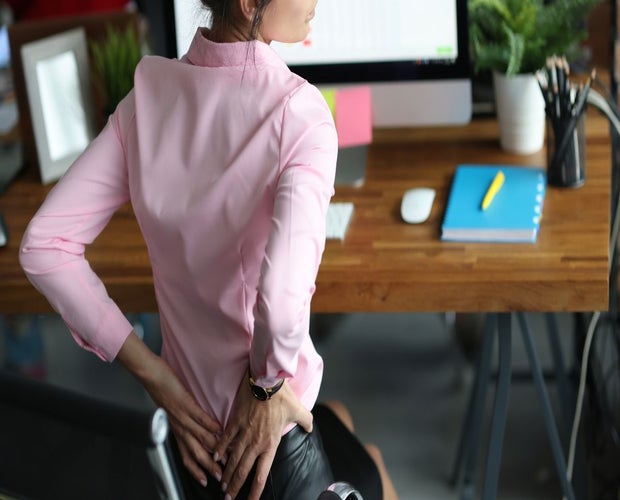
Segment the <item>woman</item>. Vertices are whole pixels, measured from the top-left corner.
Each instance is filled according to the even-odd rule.
[[[338,140],[331,115],[318,90],[291,72],[269,46],[270,41],[297,42],[306,38],[317,0],[201,0],[211,14],[211,28],[198,30],[188,52],[181,61],[146,56],[137,67],[134,88],[110,118],[106,127],[57,184],[31,222],[23,238],[19,259],[29,278],[61,315],[78,343],[107,361],[118,360],[142,383],[155,402],[167,410],[181,459],[192,479],[185,482],[186,490],[204,494],[204,498],[235,498],[240,491],[249,498],[277,498],[314,500],[333,478],[318,432],[313,432],[312,409],[319,393],[323,366],[309,336],[310,303],[325,240],[325,215],[333,189]],[[84,248],[101,232],[115,211],[130,200],[148,247],[162,327],[163,344],[161,357],[154,355],[137,336],[84,258]]]

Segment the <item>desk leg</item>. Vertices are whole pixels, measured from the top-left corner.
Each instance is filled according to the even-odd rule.
[[[506,425],[511,379],[511,313],[501,313],[498,317],[498,330],[499,374],[495,396],[492,424],[482,497],[483,500],[493,500],[497,499],[497,493],[504,435]]]
[[[481,442],[482,431],[486,397],[490,376],[490,370],[491,356],[496,327],[496,316],[491,314],[486,317],[482,344],[477,364],[473,390],[470,397],[465,418],[463,424],[457,455],[453,468],[451,481],[453,485],[457,484],[464,456],[463,480],[461,498],[463,500],[469,500],[474,498],[475,488],[475,468]]]
[[[549,341],[555,372],[556,381],[560,398],[564,426],[566,430],[566,435],[569,435],[572,427],[573,412],[570,404],[572,400],[570,386],[566,370],[559,340],[558,323],[555,313],[545,313]],[[522,322],[527,321],[524,319],[519,321]]]
[[[519,313],[518,317],[521,327],[524,342],[535,383],[541,403],[546,426],[552,449],[557,471],[565,496],[569,500],[574,500],[575,498],[572,487],[568,480],[566,473],[566,465],[557,429],[549,399],[544,383],[540,362],[535,350],[529,326],[523,313]]]

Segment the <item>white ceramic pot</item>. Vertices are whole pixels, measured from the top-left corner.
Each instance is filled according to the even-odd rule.
[[[499,125],[501,146],[506,151],[518,154],[531,154],[539,151],[543,148],[545,133],[545,103],[538,82],[533,74],[522,74],[510,77],[498,72],[494,72],[493,77],[497,114]]]

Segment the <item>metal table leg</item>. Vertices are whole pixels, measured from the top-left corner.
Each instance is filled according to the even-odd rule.
[[[484,482],[482,499],[487,500],[496,500],[498,484],[505,428],[506,424],[511,380],[511,315],[507,313],[500,313],[498,319],[498,330],[499,374],[496,390],[490,440]]]
[[[490,366],[493,343],[496,327],[496,316],[491,314],[486,317],[482,345],[476,369],[474,384],[462,430],[457,455],[453,469],[452,478],[453,484],[457,484],[460,470],[463,465],[462,461],[465,456],[462,491],[461,496],[462,500],[473,499],[475,486],[474,482],[476,461],[481,443],[482,429],[486,397],[490,375]]]
[[[518,313],[518,317],[521,327],[524,342],[534,379],[541,403],[544,418],[556,466],[557,471],[565,496],[567,500],[574,500],[575,498],[572,486],[569,482],[566,473],[566,465],[562,448],[547,392],[544,383],[540,362],[535,350],[529,326],[523,313]]]

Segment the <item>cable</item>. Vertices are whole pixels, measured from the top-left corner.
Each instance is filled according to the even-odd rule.
[[[583,405],[588,362],[589,358],[589,353],[596,328],[600,315],[600,311],[596,311],[590,320],[582,357],[581,369],[579,387],[576,407],[571,434],[568,458],[567,463],[567,475],[569,482],[572,481],[576,443]]]
[[[590,90],[587,97],[587,102],[603,112],[615,128],[617,133],[620,135],[620,116],[618,116],[618,110],[614,103],[605,98],[595,90],[591,89]],[[614,253],[620,225],[620,203],[618,203],[615,211],[612,230],[610,236],[610,249],[609,247],[610,265],[611,263],[611,257]]]
[[[615,99],[609,89],[601,79],[597,76],[593,79],[593,84],[600,88],[601,92],[603,96],[607,101],[610,105],[610,110],[616,114],[616,116],[620,116],[620,112],[617,107],[615,103]]]
[[[595,311],[591,317],[584,346],[584,351],[582,356],[580,378],[575,414],[572,426],[566,472],[569,482],[572,480],[577,439],[581,418],[589,358],[591,346],[600,316],[600,311]],[[587,102],[603,112],[615,128],[617,133],[620,135],[620,114],[614,102],[609,99],[604,97],[595,90],[590,89],[587,98]],[[612,256],[614,253],[617,240],[620,223],[620,203],[617,203],[615,211],[612,230],[610,235],[609,264],[611,265]]]
[[[588,104],[591,104],[604,113],[620,135],[620,115],[615,104],[604,97],[599,93],[593,89],[590,89],[587,96],[587,100]]]

